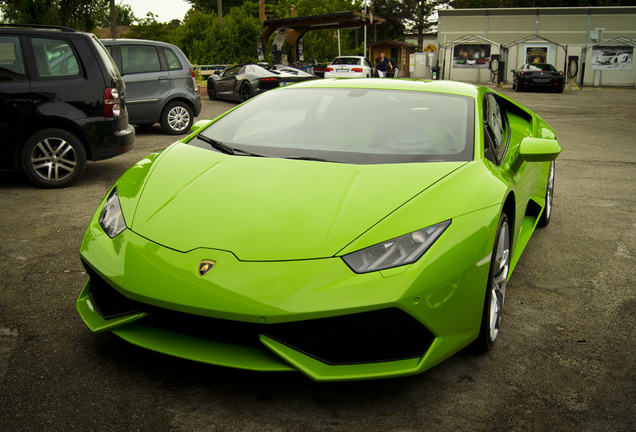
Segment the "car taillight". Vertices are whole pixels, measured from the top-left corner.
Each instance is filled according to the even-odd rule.
[[[193,82],[193,85],[196,92],[198,88],[198,87],[195,74],[194,69],[191,68],[190,71]]]
[[[104,118],[115,118],[120,116],[121,112],[121,102],[119,92],[116,88],[106,88],[104,92]]]
[[[361,68],[359,68],[355,67],[357,68],[352,68],[351,71],[352,72],[360,73],[364,70]]]
[[[333,68],[329,67],[328,67],[324,70],[327,72],[333,72]]]
[[[524,75],[526,73],[522,70],[520,71],[519,72],[520,75]]]
[[[561,71],[559,71],[559,76],[563,76],[563,72]]]
[[[261,78],[260,81],[263,82],[267,82],[276,81],[276,78]]]

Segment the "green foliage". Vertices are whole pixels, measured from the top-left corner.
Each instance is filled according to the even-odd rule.
[[[223,17],[223,30],[219,30],[217,14],[213,13],[204,13],[197,11],[192,11],[186,16],[185,21],[177,30],[176,37],[177,43],[193,64],[223,64],[252,62],[257,60],[256,42],[263,30],[257,16],[252,16],[249,5],[245,5],[237,8],[232,8],[228,14]]]
[[[97,21],[100,14],[109,7],[107,0],[96,1],[92,0],[1,0],[0,9],[5,23],[36,24],[67,26],[81,31],[92,31],[97,25]]]
[[[176,40],[177,27],[176,27],[171,24],[158,22],[155,15],[149,11],[145,18],[137,20],[138,24],[131,27],[130,33],[126,34],[125,37],[161,41],[175,44]]]
[[[130,5],[125,4],[121,3],[115,5],[116,13],[116,25],[121,26],[129,26],[138,21],[138,18],[134,14],[132,10]],[[98,28],[105,28],[110,27],[110,8],[106,7],[99,11],[95,18],[96,22]]]

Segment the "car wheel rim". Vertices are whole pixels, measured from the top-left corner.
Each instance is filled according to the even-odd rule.
[[[498,335],[505,298],[509,268],[510,248],[509,230],[508,223],[504,222],[500,228],[498,240],[495,255],[495,262],[493,268],[493,272],[490,293],[490,302],[489,321],[490,339],[493,343]]]
[[[47,138],[37,143],[31,153],[31,165],[35,173],[44,180],[57,182],[62,181],[72,175],[75,170],[77,163],[77,155],[73,147],[66,141],[60,138]]]
[[[546,206],[545,210],[546,214],[546,219],[549,219],[551,215],[552,204],[553,200],[554,180],[555,166],[554,162],[551,162],[547,185],[546,190]]]
[[[189,123],[190,119],[189,112],[183,106],[178,106],[171,109],[168,113],[167,117],[168,123],[171,128],[176,131],[181,131],[185,130]]]
[[[246,85],[245,84],[242,88],[242,92],[241,96],[243,100],[247,100],[249,97],[250,92],[248,86]]]

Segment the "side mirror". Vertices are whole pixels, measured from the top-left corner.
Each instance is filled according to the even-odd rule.
[[[531,162],[535,162],[550,161],[554,160],[558,157],[562,150],[561,146],[556,139],[527,137],[521,141],[519,149],[520,156],[526,161]]]
[[[198,132],[200,130],[206,126],[210,123],[210,120],[200,120],[195,123],[192,126],[189,132],[190,132],[190,134]]]

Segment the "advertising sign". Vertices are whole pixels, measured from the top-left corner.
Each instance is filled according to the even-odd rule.
[[[627,46],[598,45],[593,47],[592,48],[592,61],[591,65],[593,70],[616,70],[625,71],[632,70],[633,56],[633,47]]]
[[[464,68],[487,68],[490,61],[491,47],[489,44],[462,44],[454,47],[454,62],[453,67]]]

